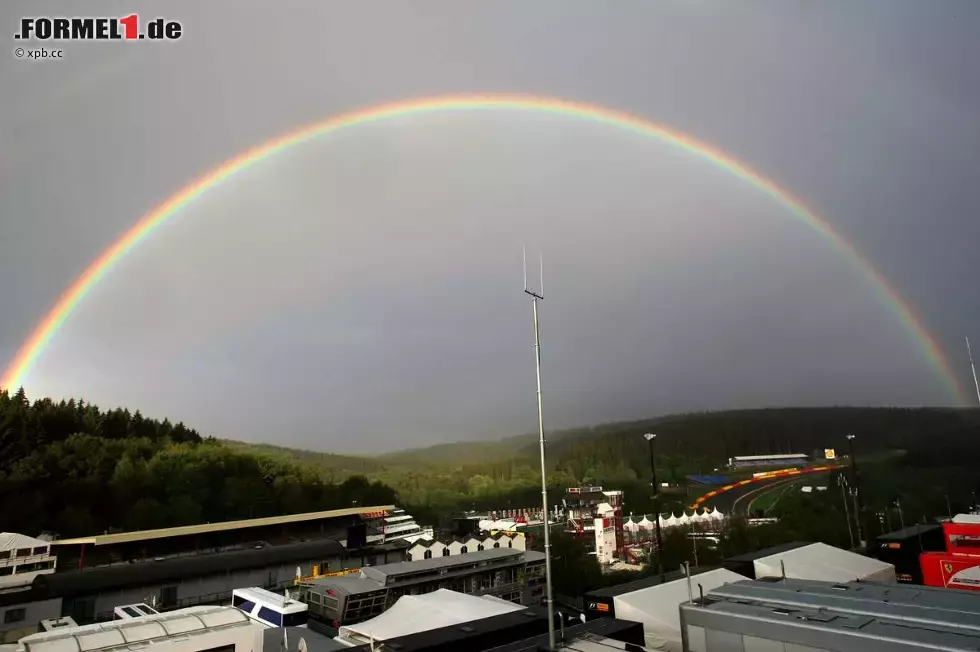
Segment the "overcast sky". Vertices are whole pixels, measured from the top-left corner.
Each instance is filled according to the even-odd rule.
[[[521,291],[521,246],[545,252],[547,298],[541,307],[545,423],[553,428],[639,418],[677,411],[785,405],[947,405],[953,402],[923,352],[861,269],[773,200],[714,166],[668,145],[588,121],[515,111],[407,116],[321,138],[254,166],[196,201],[124,259],[89,295],[48,348],[25,383],[30,396],[76,397],[182,421],[214,436],[346,452],[373,452],[446,441],[520,434],[536,428],[531,305]],[[961,385],[973,391],[962,336],[980,336],[980,7],[976,0],[747,1],[705,0],[358,2],[155,2],[154,12],[182,22],[185,36],[175,43],[63,43],[63,61],[16,60],[12,35],[22,16],[77,14],[77,3],[3,2],[0,17],[9,50],[0,61],[0,369],[71,281],[131,224],[189,181],[241,151],[300,125],[385,101],[456,92],[520,92],[577,100],[633,113],[708,141],[795,193],[857,245],[921,315],[949,356]],[[125,16],[131,2],[87,2],[90,15]]]

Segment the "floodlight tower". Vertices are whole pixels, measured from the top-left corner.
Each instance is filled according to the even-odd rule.
[[[665,583],[665,575],[662,560],[663,553],[660,520],[661,515],[660,508],[658,487],[656,475],[654,456],[654,443],[657,435],[653,433],[647,433],[643,436],[648,442],[651,473],[652,477],[651,481],[652,493],[655,515],[655,526],[657,553],[658,571],[662,583]]]
[[[554,612],[552,586],[552,571],[550,553],[550,530],[546,475],[546,443],[543,425],[541,375],[541,361],[538,310],[538,300],[543,301],[543,257],[539,257],[539,266],[540,280],[538,290],[534,290],[528,285],[527,268],[527,251],[524,247],[524,292],[531,297],[532,303],[536,364],[537,398],[539,440],[541,475],[542,503],[544,526],[544,539],[546,598],[548,621],[548,650],[555,650],[555,637]]]

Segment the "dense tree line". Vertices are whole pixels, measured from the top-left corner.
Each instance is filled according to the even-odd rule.
[[[149,419],[123,409],[104,411],[83,401],[29,400],[22,390],[12,394],[0,391],[0,528],[34,534],[47,530],[67,537],[117,529],[137,529],[326,509],[351,504],[388,504],[399,501],[424,523],[445,524],[453,510],[530,507],[540,502],[540,481],[536,435],[523,435],[495,442],[456,443],[369,458],[215,440],[179,423]],[[970,507],[980,486],[980,410],[804,408],[736,411],[684,415],[550,433],[548,450],[549,480],[554,505],[569,485],[596,484],[625,490],[626,512],[651,513],[649,457],[644,432],[656,432],[657,478],[680,486],[660,499],[664,510],[679,513],[703,487],[684,487],[688,474],[710,473],[733,455],[815,451],[830,446],[846,452],[845,434],[856,433],[859,454],[872,460],[861,468],[870,529],[880,521],[914,522]],[[874,454],[889,451],[902,453],[873,460]],[[896,501],[904,508],[899,518]]]
[[[122,530],[145,529],[347,507],[355,501],[362,505],[394,504],[397,498],[393,490],[379,482],[371,482],[361,476],[351,476],[338,485],[326,480],[317,466],[236,450],[183,425],[146,418],[126,410],[103,410],[82,401],[29,400],[22,390],[12,394],[0,390],[0,530],[36,535],[45,531],[68,537]]]
[[[871,408],[812,408],[745,410],[680,415],[550,433],[548,449],[549,481],[555,503],[565,487],[594,483],[625,491],[628,511],[639,513],[651,511],[648,445],[642,434],[656,432],[656,461],[659,480],[682,485],[680,495],[664,496],[664,508],[678,511],[702,488],[694,486],[683,492],[688,474],[708,474],[736,455],[822,451],[825,447],[847,453],[847,433],[857,434],[857,453],[864,458],[885,451],[905,451],[905,456],[868,466],[865,482],[871,510],[881,510],[905,492],[915,517],[946,512],[944,495],[949,494],[953,509],[966,508],[972,491],[980,490],[980,410]],[[360,472],[396,488],[403,500],[417,510],[426,505],[439,514],[456,509],[498,509],[529,506],[541,501],[537,435],[523,435],[496,442],[455,443],[368,458],[321,457],[316,463],[325,465],[334,478]],[[318,454],[279,449],[285,459],[310,459]]]

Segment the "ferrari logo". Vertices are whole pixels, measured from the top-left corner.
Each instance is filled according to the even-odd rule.
[[[944,570],[948,573],[952,573],[953,571],[953,565],[949,562],[944,562],[943,566]]]

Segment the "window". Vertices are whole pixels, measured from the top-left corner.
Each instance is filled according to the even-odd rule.
[[[483,544],[479,544],[477,548],[478,551],[482,551],[485,550],[485,546]]]
[[[7,624],[20,622],[25,620],[26,616],[26,608],[14,608],[6,611],[4,615],[4,623]]]
[[[494,549],[500,548],[500,543],[498,542],[494,542],[493,547]]]
[[[13,574],[13,567],[11,566],[7,566],[5,567],[0,567],[0,576],[10,575]]]
[[[247,613],[249,613],[253,610],[255,606],[253,602],[248,600],[241,596],[235,595],[233,598],[233,606],[234,606]]]
[[[95,599],[90,597],[85,598],[67,599],[63,605],[63,613],[66,612],[79,624],[86,624],[95,619]]]
[[[166,608],[177,607],[178,594],[178,586],[166,586],[161,589],[160,605]]]
[[[431,559],[432,557],[432,551],[430,550],[426,550],[423,555],[423,559]]]
[[[302,612],[283,615],[283,627],[297,627],[305,625],[308,619],[308,615],[306,611]]]
[[[282,614],[276,612],[266,607],[260,607],[257,617],[261,620],[272,624],[276,626],[282,626]]]
[[[35,547],[33,550],[33,554],[36,555],[47,555],[48,553],[48,549],[45,545],[40,547]]]
[[[442,555],[445,556],[450,556],[450,552],[449,548],[444,548],[442,552]]]
[[[15,555],[15,556],[19,557],[30,556],[31,554],[31,548],[25,548],[21,549],[17,549]]]
[[[462,546],[460,550],[460,554],[464,554],[468,553],[468,549],[467,546]]]

